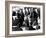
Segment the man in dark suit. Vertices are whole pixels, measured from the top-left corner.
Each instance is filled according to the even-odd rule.
[[[13,29],[11,30],[16,31],[22,31],[22,29],[20,28],[22,25],[22,18],[20,12],[19,14],[20,10],[18,10],[14,21],[13,16],[12,19],[12,26],[16,26],[11,28]]]
[[[34,30],[36,29],[32,27],[34,26],[32,26],[34,22],[35,21],[36,21],[36,25],[38,25],[38,19],[37,21],[38,16],[38,12],[37,14],[34,7],[32,12],[31,13],[31,17],[30,15],[31,21],[31,25],[30,29]]]
[[[37,21],[38,16],[38,12],[37,14],[34,8],[33,11],[31,14],[31,26],[35,20],[38,25],[38,19]]]
[[[23,11],[24,10],[20,9],[17,14],[18,20],[19,18],[19,23],[20,23],[19,27],[23,26],[22,23],[23,25],[24,17]]]

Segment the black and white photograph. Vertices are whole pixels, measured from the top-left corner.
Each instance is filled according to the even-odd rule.
[[[20,34],[33,33],[43,33],[43,6],[41,5],[36,5],[24,4],[10,4],[10,10],[9,8],[10,14],[8,15],[10,15],[9,19],[10,19],[9,24],[10,28],[9,26],[9,33],[12,34]]]
[[[39,30],[40,28],[40,8],[34,7],[24,7],[14,6],[16,7],[12,7],[12,31],[22,31],[31,30],[29,31],[34,30]]]

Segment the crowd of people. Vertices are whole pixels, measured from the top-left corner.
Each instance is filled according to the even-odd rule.
[[[39,8],[27,7],[22,8],[24,9],[20,9],[16,11],[13,11],[12,14],[12,26],[15,26],[11,28],[14,30],[12,31],[22,31],[23,29],[21,28],[25,27],[26,30],[32,30],[40,29],[39,22],[38,24],[38,19],[40,19],[40,9]],[[33,28],[33,26],[37,26],[37,28]],[[27,29],[27,28],[28,28],[29,29]]]

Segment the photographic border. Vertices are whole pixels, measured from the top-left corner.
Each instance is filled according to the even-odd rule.
[[[5,37],[15,37],[26,36],[34,36],[41,35],[45,35],[45,3],[38,3],[30,2],[26,2],[14,1],[5,1]],[[43,33],[34,33],[32,34],[33,33],[28,34],[30,33],[26,34],[11,34],[10,36],[9,31],[9,8],[10,4],[16,4],[16,3],[20,4],[24,4],[35,5],[42,5],[43,7]]]

